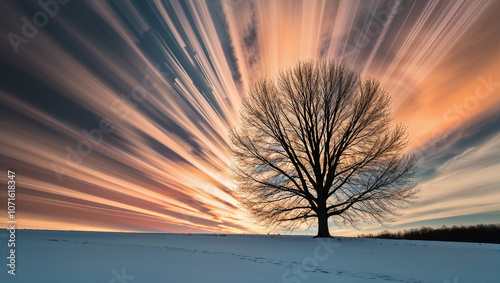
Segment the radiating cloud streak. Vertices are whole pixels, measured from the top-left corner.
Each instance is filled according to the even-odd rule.
[[[26,43],[21,43],[16,55],[6,35],[12,32],[23,36],[22,16],[29,19],[42,8],[35,3],[7,2],[3,6],[0,29],[5,38],[0,43],[3,74],[1,89],[1,168],[17,171],[20,227],[29,228],[134,231],[201,232],[262,232],[239,206],[229,173],[228,130],[237,124],[239,107],[249,85],[262,76],[270,76],[302,59],[337,59],[365,75],[378,79],[393,97],[395,120],[409,124],[413,149],[422,149],[444,133],[459,130],[478,117],[492,117],[498,114],[500,70],[498,24],[499,3],[488,1],[244,1],[237,0],[204,1],[106,1],[72,2],[61,6],[57,14]],[[460,163],[461,169],[438,163],[425,163],[430,157],[423,153],[425,169],[438,172],[425,180],[423,198],[419,205],[412,207],[401,221],[408,222],[434,218],[497,211],[491,202],[498,197],[498,180],[490,176],[498,162],[485,169],[482,159],[497,153],[497,137],[487,141],[478,138],[468,151],[457,151],[456,140],[447,147],[435,147],[434,156],[443,156],[442,162]],[[459,188],[460,197],[451,198],[445,183],[464,173],[466,169],[476,181]],[[482,101],[465,113],[457,112],[455,105],[468,105],[482,84]],[[487,188],[471,196],[467,194],[478,187]],[[4,202],[6,194],[2,193],[0,201]],[[439,187],[439,194],[431,195]]]

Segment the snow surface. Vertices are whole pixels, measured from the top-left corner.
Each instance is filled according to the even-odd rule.
[[[16,276],[9,275],[4,263],[0,275],[0,282],[94,282],[127,283],[158,282],[282,282],[287,283],[312,282],[500,282],[500,245],[488,244],[348,238],[316,239],[304,236],[229,235],[108,233],[96,232],[38,231],[18,230],[16,240]],[[3,257],[8,255],[6,229],[0,232],[0,251]]]

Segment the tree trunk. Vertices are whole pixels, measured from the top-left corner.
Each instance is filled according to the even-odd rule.
[[[316,238],[331,238],[331,236],[329,232],[328,223],[328,217],[326,212],[322,213],[318,213],[318,232],[317,236],[314,237]]]

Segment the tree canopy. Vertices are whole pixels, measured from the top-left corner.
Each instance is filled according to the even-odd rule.
[[[356,226],[360,221],[374,220],[382,223],[388,221],[415,196],[418,190],[413,180],[416,166],[414,156],[403,153],[409,141],[405,125],[391,123],[390,95],[374,80],[361,77],[344,66],[331,62],[300,62],[294,67],[283,71],[273,78],[263,78],[251,87],[242,105],[240,126],[230,131],[233,159],[233,173],[244,205],[259,221],[269,226],[279,225],[288,228],[294,228],[303,223],[309,224],[318,221],[318,237],[329,237],[328,219],[339,224]]]

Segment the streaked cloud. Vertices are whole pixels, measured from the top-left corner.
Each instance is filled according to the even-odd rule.
[[[15,53],[8,39],[0,41],[2,73],[1,98],[1,168],[15,170],[18,176],[20,227],[28,228],[134,231],[201,232],[263,232],[239,206],[238,197],[232,190],[227,131],[237,123],[239,107],[249,85],[262,76],[270,76],[302,59],[335,59],[366,75],[378,79],[392,96],[395,121],[408,124],[412,140],[411,150],[422,152],[422,198],[400,219],[401,223],[496,212],[494,205],[499,200],[497,171],[499,138],[495,126],[500,96],[498,17],[500,3],[490,1],[157,1],[106,1],[71,2],[60,6],[57,14]],[[9,1],[3,5],[0,29],[4,35],[13,33],[23,36],[23,17],[31,20],[34,13],[42,9],[38,4]],[[484,129],[492,129],[487,137],[477,138]],[[481,131],[463,133],[481,124]],[[106,133],[103,122],[112,129]],[[467,146],[459,142],[468,139]]]

